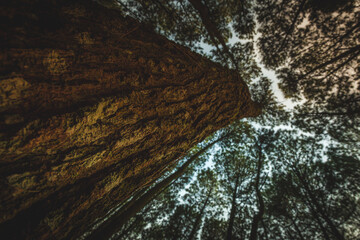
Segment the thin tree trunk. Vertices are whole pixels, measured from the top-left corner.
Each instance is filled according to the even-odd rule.
[[[344,58],[353,53],[355,54],[353,55],[352,55],[351,59],[355,57],[360,54],[360,45],[357,45],[344,52],[323,63],[315,67],[301,77],[302,78],[304,78],[309,75],[316,71],[329,65],[338,61],[343,58]]]
[[[295,229],[301,240],[305,240],[304,237],[303,237],[301,232],[298,226],[297,225],[295,220],[289,215],[289,217],[291,221],[294,226]]]
[[[289,28],[286,32],[285,37],[284,37],[282,42],[278,50],[279,51],[283,50],[283,46],[284,47],[286,43],[288,38],[293,32],[294,31],[296,22],[297,22],[301,12],[302,12],[305,4],[307,0],[302,0],[296,13],[295,12],[295,17],[294,17],[290,27]]]
[[[256,180],[255,185],[256,196],[257,196],[259,207],[258,213],[255,214],[253,218],[250,235],[249,240],[256,240],[257,238],[257,232],[259,223],[261,220],[265,210],[264,203],[260,189],[259,190],[260,177],[262,166],[262,152],[261,145],[258,145],[259,152],[258,163]]]
[[[328,216],[323,209],[317,200],[315,195],[312,192],[309,187],[308,183],[298,169],[296,169],[296,173],[298,177],[310,199],[309,199],[311,202],[315,207],[315,211],[319,212],[321,217],[323,218],[330,228],[333,235],[339,240],[344,240],[344,237],[337,228],[333,222]]]
[[[201,0],[188,0],[197,11],[206,29],[215,45],[217,45],[215,38],[219,41],[226,54],[228,55],[231,61],[236,69],[238,68],[236,61],[233,55],[229,50],[226,44],[224,39],[219,31],[216,26],[211,19],[211,15],[209,10],[207,6],[202,3]]]
[[[325,240],[330,240],[330,238],[327,232],[327,231],[322,223],[319,215],[312,204],[311,204],[310,200],[306,197],[305,203],[306,202],[308,202],[308,205],[312,214],[319,226],[323,234]]]
[[[230,216],[228,224],[226,239],[229,240],[233,239],[232,238],[232,234],[234,219],[235,219],[236,207],[237,189],[238,189],[239,183],[240,174],[238,172],[235,182],[235,187],[233,193],[232,199],[232,203],[231,207]]]
[[[189,235],[188,240],[190,240],[194,239],[195,235],[197,232],[199,226],[203,217],[203,215],[207,205],[212,193],[213,188],[210,188],[206,197],[206,199],[195,221],[192,229]]]
[[[322,223],[319,215],[312,203],[312,202],[309,198],[307,193],[305,189],[305,191],[304,196],[301,197],[304,203],[307,204],[308,208],[309,208],[311,213],[315,220],[318,224],[323,234],[325,240],[330,240],[330,238],[323,224]],[[299,179],[301,181],[299,176],[297,170],[294,170],[294,171],[296,175]]]
[[[266,226],[263,220],[264,219],[261,219],[261,223],[264,230],[265,239],[268,240],[269,240],[267,227]]]
[[[14,0],[0,2],[0,89],[0,216],[0,234],[8,239],[72,239],[85,231],[89,222],[103,216],[116,205],[128,198],[130,194],[161,175],[161,170],[181,157],[193,146],[217,130],[240,118],[254,116],[261,112],[251,100],[248,88],[235,71],[228,70],[189,50],[168,40],[130,18],[121,16],[118,11],[107,9],[91,1],[79,0],[74,1],[66,0],[51,1],[41,0]]]

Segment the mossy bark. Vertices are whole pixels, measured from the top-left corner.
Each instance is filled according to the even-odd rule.
[[[228,70],[153,32],[132,19],[120,15],[117,11],[104,8],[90,1],[16,1],[1,2],[0,11],[0,184],[0,234],[8,239],[51,239],[74,238],[86,230],[90,223],[107,212],[134,192],[161,175],[164,169],[182,156],[193,146],[215,131],[225,126],[236,119],[258,115],[260,111],[252,101],[247,87],[234,71]]]

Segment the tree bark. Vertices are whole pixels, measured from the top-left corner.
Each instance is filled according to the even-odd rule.
[[[91,1],[75,1],[16,0],[0,3],[0,107],[0,206],[0,234],[8,239],[73,239],[84,231],[89,223],[102,216],[120,202],[161,174],[161,169],[179,159],[193,146],[209,135],[236,119],[258,115],[260,111],[252,101],[246,84],[238,78],[236,72],[224,68],[157,34],[130,18],[121,16],[118,11],[107,9]]]

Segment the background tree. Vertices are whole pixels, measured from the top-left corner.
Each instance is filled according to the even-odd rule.
[[[359,43],[360,36],[359,25],[360,4],[359,0],[339,1],[312,1],[308,0],[296,1],[289,0],[281,1],[259,1],[256,6],[256,10],[260,36],[258,42],[258,48],[261,54],[262,62],[266,67],[275,69],[280,80],[280,86],[286,96],[296,99],[304,98],[306,103],[298,106],[294,123],[304,129],[318,133],[323,133],[343,142],[358,142],[359,128],[359,71],[358,66],[360,50]]]
[[[269,202],[267,210],[268,216],[264,218],[269,229],[273,229],[280,228],[279,233],[286,233],[282,238],[303,239],[343,239],[346,234],[348,239],[356,238],[358,233],[351,233],[346,230],[354,226],[350,220],[352,214],[358,211],[356,205],[357,201],[353,198],[357,193],[344,186],[351,186],[351,176],[357,176],[359,170],[351,170],[346,167],[349,163],[344,162],[343,167],[337,166],[338,170],[345,168],[351,171],[346,174],[337,174],[335,168],[329,167],[335,163],[334,159],[330,159],[325,162],[321,159],[322,153],[322,146],[318,144],[312,137],[300,135],[295,138],[293,133],[285,133],[281,135],[283,143],[281,149],[285,147],[288,151],[279,151],[277,157],[279,161],[275,162],[272,178],[272,184],[266,194]],[[327,175],[324,170],[329,172],[348,182],[337,189],[333,184],[337,182],[341,184],[342,180],[337,181],[332,181]],[[272,237],[272,231],[270,231],[270,240]],[[340,193],[340,188],[345,191]],[[358,164],[358,159],[354,163]]]

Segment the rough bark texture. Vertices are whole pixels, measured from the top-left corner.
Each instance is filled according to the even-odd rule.
[[[106,9],[90,1],[68,1],[14,0],[0,3],[0,189],[0,235],[10,239],[53,239],[74,238],[83,232],[93,220],[104,215],[117,204],[127,198],[135,191],[158,177],[165,168],[182,156],[193,146],[215,131],[225,126],[235,119],[258,115],[260,110],[252,102],[246,85],[237,76],[235,72],[226,69],[158,35],[130,18],[121,17],[118,11]]]

